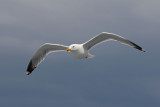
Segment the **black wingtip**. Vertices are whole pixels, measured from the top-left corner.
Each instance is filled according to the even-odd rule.
[[[143,52],[147,52],[145,50],[137,45],[138,46],[133,47]]]
[[[133,47],[141,51],[146,52],[145,50],[136,44],[130,41],[130,43],[131,43],[135,46]]]
[[[32,59],[29,64],[27,69],[26,74],[27,75],[31,74],[32,72],[36,67],[33,66],[32,61]]]

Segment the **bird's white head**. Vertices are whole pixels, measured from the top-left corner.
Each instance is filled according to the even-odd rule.
[[[65,50],[73,52],[75,51],[78,51],[80,46],[79,44],[73,44],[69,46],[70,47]]]

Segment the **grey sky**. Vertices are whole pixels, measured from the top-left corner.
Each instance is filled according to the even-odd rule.
[[[160,22],[160,9],[160,0],[135,0],[133,1],[123,0],[56,0],[0,0],[0,47],[1,51],[0,74],[0,106],[5,107],[13,106],[18,107],[38,106],[39,107],[51,107],[55,106],[62,107],[131,107],[152,107],[150,106],[159,107],[160,93],[159,79],[160,63],[159,52],[160,38],[159,34]],[[40,45],[47,42],[68,45],[75,43],[81,43],[86,41],[101,32],[111,32],[122,36],[136,43],[144,48],[147,52],[143,53],[127,46],[122,45],[116,42],[108,42],[98,45],[90,51],[97,57],[87,60],[75,60],[69,53],[65,52],[50,54],[29,77],[24,74],[28,63],[33,54]]]

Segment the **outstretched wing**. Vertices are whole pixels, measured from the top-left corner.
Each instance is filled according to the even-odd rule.
[[[88,50],[94,46],[105,41],[110,40],[115,40],[127,45],[131,46],[135,48],[144,52],[145,52],[145,50],[141,48],[141,47],[134,43],[122,37],[115,34],[104,32],[102,32],[102,33],[91,39],[83,44],[84,48],[88,49]]]
[[[69,47],[67,46],[62,45],[58,44],[54,44],[46,43],[40,47],[35,53],[29,63],[26,73],[28,76],[31,72],[32,74],[32,72],[40,63],[41,62],[45,59],[45,56],[52,52],[58,51],[62,51],[67,49]]]

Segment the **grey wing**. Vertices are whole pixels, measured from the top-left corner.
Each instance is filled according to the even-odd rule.
[[[141,48],[141,47],[134,43],[118,35],[110,33],[104,32],[102,32],[102,33],[91,39],[83,44],[84,48],[88,49],[88,50],[94,46],[105,41],[110,40],[115,40],[127,45],[131,46],[137,49],[145,52],[145,50]]]
[[[41,62],[42,61],[44,60],[46,55],[47,55],[51,52],[58,51],[62,51],[67,49],[69,47],[67,46],[62,45],[58,44],[54,44],[46,43],[40,47],[35,53],[30,61],[28,66],[27,69],[26,73],[28,76],[31,72],[32,74],[32,72]]]

